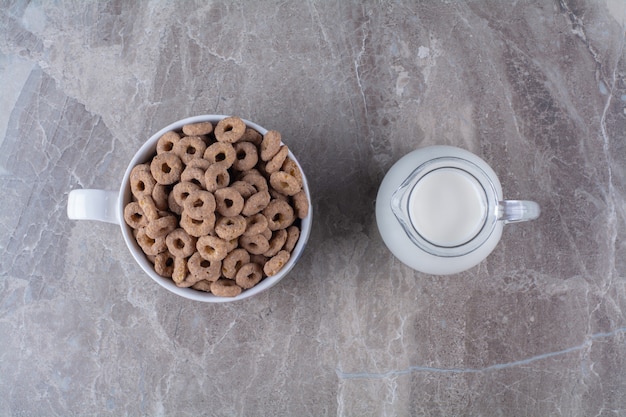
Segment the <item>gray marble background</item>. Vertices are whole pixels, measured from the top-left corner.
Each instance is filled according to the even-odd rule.
[[[623,0],[458,1],[131,1],[1,1],[0,11],[0,415],[21,416],[125,415],[366,416],[626,416],[626,5]],[[130,158],[148,136],[178,118],[205,113],[235,114],[281,132],[309,175],[315,213],[313,230],[305,255],[290,275],[272,290],[240,303],[213,305],[187,301],[155,285],[132,260],[115,225],[66,219],[67,192],[76,188],[117,189]],[[378,185],[391,165],[410,150],[435,143],[465,147],[488,161],[499,175],[507,198],[531,198],[542,205],[543,215],[535,222],[507,226],[500,244],[487,260],[465,273],[441,278],[414,272],[390,255],[378,233],[373,210]]]

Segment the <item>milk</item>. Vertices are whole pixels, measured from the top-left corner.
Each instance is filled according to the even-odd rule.
[[[479,233],[485,223],[488,204],[484,189],[474,176],[461,169],[455,168],[439,168],[428,173],[420,179],[411,191],[408,202],[409,217],[417,232],[425,239],[435,245],[445,247],[453,247],[461,245],[469,241]]]

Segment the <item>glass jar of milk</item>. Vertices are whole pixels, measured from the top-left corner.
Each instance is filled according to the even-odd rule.
[[[491,253],[501,238],[503,224],[536,219],[540,212],[538,204],[532,201],[512,200],[503,200],[501,185],[494,171],[479,157],[463,149],[447,146],[431,146],[411,152],[394,164],[381,183],[376,202],[376,219],[383,240],[393,254],[405,264],[418,271],[438,275],[458,273],[477,265]]]

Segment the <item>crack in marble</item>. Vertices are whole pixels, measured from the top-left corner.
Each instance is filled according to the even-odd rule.
[[[345,372],[338,368],[336,370],[337,377],[341,380],[374,379],[383,379],[406,375],[419,372],[424,373],[453,374],[473,374],[504,370],[533,363],[542,360],[560,356],[570,353],[580,351],[590,347],[595,340],[607,338],[626,333],[626,327],[622,327],[609,332],[595,333],[585,340],[582,344],[557,351],[536,355],[531,357],[510,362],[495,364],[480,368],[441,368],[417,365],[403,369],[377,373],[365,372]]]

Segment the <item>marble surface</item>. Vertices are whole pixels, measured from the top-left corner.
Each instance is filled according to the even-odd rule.
[[[180,1],[4,1],[0,2],[0,304],[0,416],[142,415],[403,416],[626,416],[626,4],[620,0],[467,1]],[[281,133],[308,173],[315,213],[313,232],[301,262],[278,286],[254,298],[225,306],[189,302],[158,287],[136,266],[116,225],[66,219],[67,194],[74,188],[117,189],[130,158],[148,136],[178,118],[206,113],[237,114]],[[432,143],[465,147],[485,159],[500,176],[506,198],[536,199],[544,211],[538,221],[507,226],[496,250],[482,264],[462,274],[440,277],[414,272],[395,259],[382,243],[373,212],[378,185],[391,165],[409,151]]]

